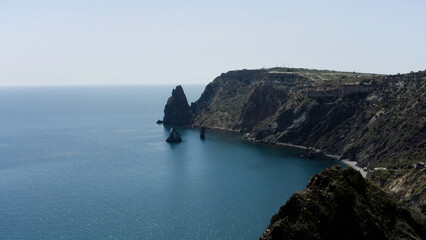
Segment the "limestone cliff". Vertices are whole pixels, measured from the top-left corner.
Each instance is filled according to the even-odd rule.
[[[272,217],[269,227],[260,238],[262,240],[287,239],[390,239],[426,239],[426,217],[418,211],[406,207],[396,201],[387,193],[363,178],[360,173],[350,168],[342,170],[337,165],[317,175],[313,176],[306,189],[296,193],[280,208],[278,213]]]

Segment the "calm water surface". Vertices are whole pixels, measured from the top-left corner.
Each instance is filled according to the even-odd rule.
[[[253,144],[243,141],[239,134],[208,130],[204,141],[199,139],[199,130],[178,128],[184,140],[181,144],[169,144],[165,142],[170,128],[155,124],[156,119],[162,119],[164,106],[173,86],[116,86],[112,87],[46,87],[0,88],[0,239],[258,239],[268,224],[270,218],[295,191],[302,190],[313,175],[332,165],[333,161],[300,159],[296,151],[276,147]],[[195,101],[201,94],[204,86],[183,86],[190,101]]]

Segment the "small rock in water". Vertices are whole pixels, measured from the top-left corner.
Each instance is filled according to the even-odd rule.
[[[205,133],[206,127],[201,127],[200,137],[201,139],[205,139]]]
[[[170,135],[166,140],[166,142],[173,143],[182,142],[182,139],[180,135],[175,129],[176,128],[171,128],[170,131]]]
[[[163,121],[161,120],[159,120],[155,123],[159,124],[163,124]]]

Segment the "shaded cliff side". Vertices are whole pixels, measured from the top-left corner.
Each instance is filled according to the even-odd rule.
[[[295,193],[271,220],[269,227],[260,238],[261,240],[284,239],[400,239],[426,239],[426,217],[420,212],[404,206],[395,200],[387,193],[363,178],[360,173],[350,168],[342,170],[337,165],[312,177],[305,190]]]
[[[327,153],[358,162],[358,166],[367,168],[369,172],[368,177],[393,193],[408,204],[415,206],[426,206],[426,190],[425,173],[411,167],[417,162],[426,160],[426,71],[406,74],[390,75],[380,75],[319,70],[284,68],[232,71],[222,74],[207,86],[199,99],[190,106],[190,119],[188,125],[223,129],[245,133],[247,139],[264,143],[277,144],[281,143],[299,145],[320,149]],[[384,173],[373,169],[377,167],[387,168]]]

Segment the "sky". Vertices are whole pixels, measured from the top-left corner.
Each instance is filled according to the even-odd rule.
[[[222,73],[231,70],[265,68],[281,66],[391,74],[426,70],[426,0],[391,0],[285,1],[250,1],[217,0],[213,1],[173,1],[157,0],[153,1],[109,0],[0,0],[0,86],[55,85],[175,84],[206,84]]]

